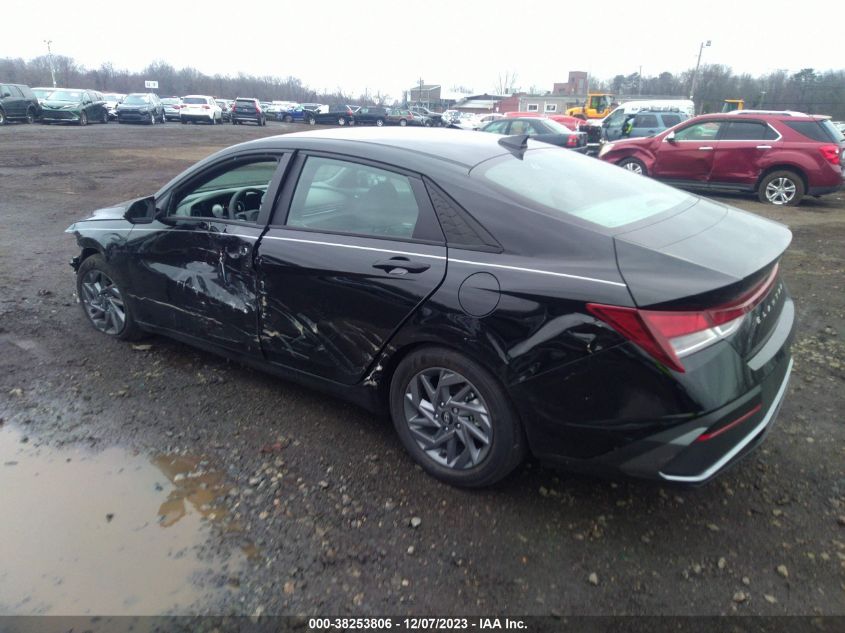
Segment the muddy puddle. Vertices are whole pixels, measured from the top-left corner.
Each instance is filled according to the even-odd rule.
[[[227,528],[226,511],[214,503],[224,484],[222,477],[197,457],[173,455],[144,456],[113,447],[100,452],[33,445],[21,430],[6,425],[0,429],[0,615],[60,614],[65,615],[107,614],[126,615],[216,613],[236,589],[237,579],[247,565],[247,555],[255,556],[254,547],[210,547],[212,524]]]

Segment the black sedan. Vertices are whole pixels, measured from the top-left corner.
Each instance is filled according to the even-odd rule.
[[[513,136],[520,135],[526,135],[536,140],[573,150],[580,153],[586,153],[588,141],[587,133],[578,131],[573,131],[552,119],[524,117],[526,118],[506,118],[493,121],[482,127],[479,131]]]
[[[795,309],[779,273],[779,261],[792,237],[786,227],[573,153],[526,139],[445,130],[369,128],[280,135],[237,145],[205,158],[149,197],[108,207],[71,226],[81,252],[73,261],[82,311],[97,330],[122,340],[151,332],[166,335],[309,385],[377,411],[389,412],[404,448],[432,475],[459,486],[485,486],[509,474],[529,451],[541,459],[573,468],[613,470],[672,482],[703,483],[759,443],[770,428],[783,400],[790,372]]]

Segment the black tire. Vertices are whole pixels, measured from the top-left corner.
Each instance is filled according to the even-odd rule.
[[[83,298],[86,294],[83,288],[83,281],[90,272],[98,271],[107,276],[118,290],[122,287],[122,283],[105,260],[101,254],[95,254],[85,259],[80,266],[77,275],[77,294],[80,300],[80,304],[88,322],[99,331],[108,336],[123,340],[136,340],[143,337],[145,333],[138,325],[134,318],[134,314],[130,302],[126,301],[126,292],[118,291],[123,300],[123,309],[124,319],[122,328],[115,332],[107,332],[96,325]]]
[[[7,118],[4,111],[0,108],[0,126],[8,124],[7,123]]]
[[[316,118],[312,116],[309,116],[306,122],[310,125],[316,125]]]
[[[397,433],[405,448],[426,472],[443,481],[461,487],[478,488],[491,485],[505,477],[523,461],[526,453],[526,441],[518,416],[503,387],[491,373],[474,361],[459,353],[445,348],[425,347],[411,353],[401,361],[391,379],[389,396],[390,411]],[[444,368],[459,374],[467,379],[488,410],[492,435],[487,454],[478,464],[469,468],[453,468],[437,462],[422,449],[414,438],[405,417],[406,393],[410,383],[420,372],[436,368]]]
[[[338,117],[337,124],[340,126],[344,126],[348,123],[347,122],[346,118],[341,116],[342,117]]]
[[[104,110],[101,119],[101,123],[106,124],[110,123],[109,122],[108,110]]]
[[[408,123],[406,119],[400,119],[399,124],[399,125],[403,127],[408,125]]]
[[[385,122],[383,118],[377,118],[375,124],[376,126],[380,127],[384,126]]]
[[[155,119],[155,115],[152,111],[149,114],[149,119],[147,122],[148,125],[154,126],[156,122]]]
[[[80,114],[78,121],[78,125],[81,126],[86,126],[88,122],[88,117],[86,112],[84,111],[83,110]]]
[[[163,112],[161,116],[159,123],[164,124],[167,122],[167,118],[165,114]]]
[[[283,122],[288,123],[292,123],[293,121],[293,117],[289,114],[288,114],[283,117]]]
[[[34,124],[36,120],[36,116],[35,112],[33,108],[29,108],[27,109],[26,118],[26,122],[29,124]]]
[[[618,162],[617,165],[622,168],[637,174],[645,176],[648,175],[646,167],[643,162],[635,158],[625,158]]]
[[[798,206],[805,194],[804,180],[797,173],[787,170],[777,170],[765,176],[758,187],[758,198],[762,203],[780,206]]]
[[[181,124],[185,125],[187,124],[187,120],[180,118]]]

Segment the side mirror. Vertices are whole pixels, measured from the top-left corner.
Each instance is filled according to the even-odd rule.
[[[151,224],[156,217],[157,210],[155,204],[155,198],[153,196],[136,200],[129,205],[123,217],[132,224]]]
[[[675,134],[674,132],[670,132],[664,139],[670,143],[675,143]]]

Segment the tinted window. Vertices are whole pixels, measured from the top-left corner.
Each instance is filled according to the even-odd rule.
[[[309,157],[304,166],[293,197],[286,225],[316,230],[383,237],[412,238],[417,223],[419,210],[409,179],[402,175],[365,165],[318,157]]]
[[[661,116],[665,127],[672,127],[677,124],[681,122],[681,118],[680,115],[672,114],[665,114]]]
[[[766,140],[768,127],[764,124],[756,122],[744,121],[733,121],[728,123],[723,133],[721,140]]]
[[[247,163],[241,163],[221,173],[217,172],[213,177],[206,179],[184,191],[180,191],[178,199],[172,208],[170,215],[188,217],[205,217],[253,222],[257,220],[262,199],[277,167],[278,161],[273,158]]]
[[[802,135],[813,140],[821,142],[830,142],[834,139],[828,133],[826,129],[816,121],[785,121],[786,125]]]
[[[490,123],[484,127],[483,131],[492,133],[505,134],[508,121],[496,121]]]
[[[659,126],[658,120],[656,115],[650,114],[642,114],[635,117],[634,127],[639,128],[655,128]]]
[[[471,171],[471,176],[483,179],[496,190],[524,205],[558,216],[573,216],[604,227],[612,228],[635,222],[669,210],[692,200],[690,195],[650,179],[633,174],[608,163],[593,161],[555,148],[526,151],[521,160],[509,154],[483,163]]]
[[[715,140],[721,126],[721,122],[712,121],[708,121],[689,126],[675,132],[674,138],[678,140],[701,141],[699,140],[710,141]]]
[[[198,97],[187,97],[182,99],[182,102],[186,104],[208,104],[208,100],[206,98]]]

